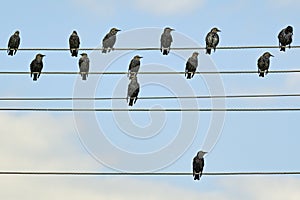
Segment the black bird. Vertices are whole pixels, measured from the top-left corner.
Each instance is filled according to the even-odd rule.
[[[138,55],[136,55],[131,61],[129,65],[128,72],[128,77],[136,76],[139,70],[140,66],[140,59],[142,58],[144,58]]]
[[[267,52],[266,52],[261,56],[260,56],[257,62],[259,77],[263,77],[268,74],[268,70],[270,65],[270,57],[274,57],[271,53]]]
[[[89,69],[89,62],[90,62],[88,57],[86,53],[82,53],[78,63],[79,65],[80,72],[82,77],[82,80],[86,80],[88,75]]]
[[[186,61],[185,76],[187,76],[187,79],[191,79],[194,75],[198,66],[198,57],[199,53],[198,52],[194,52],[191,57],[190,56],[187,62]]]
[[[70,36],[69,39],[69,45],[72,58],[73,57],[77,57],[78,55],[78,51],[80,44],[80,39],[76,31],[74,30]]]
[[[20,32],[17,30],[18,31],[14,31],[16,32],[12,35],[11,36],[9,39],[8,46],[8,55],[12,56],[15,55],[19,47],[20,43],[20,35],[19,37]]]
[[[168,55],[170,51],[171,44],[173,41],[172,34],[171,36],[171,31],[173,31],[175,30],[169,27],[167,27],[163,30],[165,31],[162,33],[160,41],[161,43],[160,51],[164,54],[162,55]]]
[[[131,80],[128,86],[127,97],[127,103],[128,101],[128,97],[129,99],[129,106],[133,106],[133,104],[135,104],[138,98],[139,90],[140,90],[140,86],[137,80],[137,78],[138,77],[135,76],[131,77]]]
[[[111,51],[112,49],[113,51],[113,47],[116,41],[116,35],[120,30],[116,28],[112,28],[109,33],[106,34],[102,41],[102,49],[103,47],[102,53],[106,53]]]
[[[204,160],[203,156],[208,152],[199,151],[195,157],[193,159],[193,174],[194,180],[200,180],[201,175],[202,177],[202,173],[204,166]]]
[[[31,78],[33,74],[33,81],[37,81],[37,80],[40,76],[41,72],[43,68],[43,62],[42,60],[45,55],[41,54],[37,54],[34,60],[31,62],[30,66],[31,74]]]
[[[282,29],[278,35],[280,51],[284,51],[285,53],[285,46],[288,45],[289,45],[289,49],[290,47],[291,42],[292,44],[293,28],[294,27],[288,26],[286,28]]]
[[[217,33],[222,31],[215,27],[213,28],[212,28],[210,32],[207,34],[206,39],[206,54],[211,54],[211,49],[214,49],[214,53],[216,49],[217,44],[218,46],[219,41],[219,37]]]

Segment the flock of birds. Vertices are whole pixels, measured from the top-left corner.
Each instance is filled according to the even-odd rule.
[[[128,70],[128,75],[130,82],[128,86],[127,97],[127,103],[129,100],[129,107],[136,103],[140,89],[140,86],[137,79],[137,75],[141,64],[139,60],[143,57],[136,54],[130,62]],[[280,51],[285,51],[287,45],[289,49],[292,42],[293,30],[292,26],[288,26],[281,30],[278,35],[279,45]],[[112,28],[105,36],[102,41],[102,53],[108,53],[113,50],[116,42],[116,35],[120,30],[116,28]],[[212,49],[216,52],[216,48],[219,43],[219,37],[218,32],[222,31],[215,27],[206,35],[205,41],[206,43],[206,54],[210,55]],[[194,180],[200,180],[204,166],[204,155],[208,152],[199,151],[194,158],[192,163]],[[160,49],[163,55],[168,55],[173,41],[171,33],[174,29],[167,27],[165,27],[160,39],[161,44]],[[264,77],[268,72],[270,65],[270,57],[274,57],[270,52],[266,52],[258,58],[257,64],[259,77]],[[31,78],[33,75],[33,81],[37,81],[43,68],[43,58],[45,55],[41,54],[37,54],[35,58],[30,64]],[[198,66],[198,52],[193,52],[192,56],[187,59],[185,70],[185,75],[187,79],[192,79]],[[80,72],[82,80],[86,80],[88,75],[90,62],[87,53],[80,53],[81,56],[78,62]],[[16,54],[20,44],[20,32],[16,31],[9,39],[8,46],[8,55],[12,56]],[[80,39],[76,31],[73,31],[69,38],[69,48],[72,57],[77,57],[80,45]]]

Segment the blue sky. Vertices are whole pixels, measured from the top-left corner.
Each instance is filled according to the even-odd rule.
[[[231,112],[225,114],[224,124],[221,117],[208,113],[109,113],[1,112],[0,119],[3,124],[0,128],[0,171],[84,171],[107,172],[121,170],[180,172],[190,172],[192,159],[200,148],[210,151],[206,157],[205,172],[250,171],[296,171],[300,169],[298,124],[299,112]],[[2,2],[0,41],[0,46],[5,49],[9,36],[16,30],[20,30],[22,48],[68,48],[68,36],[76,29],[81,39],[81,47],[100,47],[102,39],[112,26],[122,30],[118,36],[116,47],[155,47],[159,45],[159,38],[163,28],[169,26],[175,29],[173,47],[204,45],[204,38],[208,31],[215,26],[222,30],[220,34],[220,46],[251,45],[278,45],[277,35],[281,29],[291,24],[294,28],[294,45],[299,45],[298,28],[298,8],[300,4],[297,0],[231,1],[185,0],[151,0],[107,1],[87,0],[29,1]],[[59,199],[62,195],[66,199],[180,199],[184,198],[195,199],[203,198],[212,200],[245,199],[299,199],[300,178],[296,176],[255,177],[219,177],[203,176],[200,182],[195,182],[190,177],[63,177],[2,176],[0,182],[0,197],[4,199]],[[268,74],[263,80],[255,74],[244,75],[198,75],[187,81],[183,76],[167,75],[139,75],[141,87],[140,96],[172,96],[222,94],[263,94],[300,93],[298,74]],[[128,83],[126,76],[89,76],[87,82],[82,82],[77,75],[42,75],[37,82],[33,82],[28,75],[1,75],[0,97],[75,97],[79,96],[100,97],[125,97]],[[131,58],[137,54],[143,55],[141,71],[183,71],[186,60],[193,51],[172,51],[166,58],[157,51],[117,51],[104,55],[99,52],[88,51],[91,62],[91,71],[126,71]],[[30,63],[36,53],[45,53],[44,71],[78,71],[78,58],[72,58],[69,52],[20,51],[13,57],[9,57],[4,51],[0,53],[1,71],[28,71]],[[209,57],[200,51],[198,71],[255,70],[257,59],[266,49],[247,50],[218,50]],[[14,102],[0,101],[0,107],[68,107],[127,108],[125,101],[89,102]],[[270,99],[226,99],[225,106],[229,108],[250,107],[300,107],[298,98]],[[189,108],[193,107],[208,108],[215,105],[209,100],[156,100],[138,100],[134,108]],[[271,61],[271,70],[298,69],[298,49],[287,49],[285,54],[276,49],[267,49],[275,56]],[[216,133],[213,128],[222,128],[219,140],[215,142]],[[112,151],[107,147],[113,147],[121,152]],[[214,102],[219,106],[223,102]]]

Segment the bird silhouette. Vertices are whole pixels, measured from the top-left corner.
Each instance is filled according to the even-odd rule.
[[[135,76],[131,77],[131,80],[128,86],[127,97],[127,103],[128,101],[128,97],[129,99],[129,104],[127,105],[132,106],[134,105],[132,104],[135,104],[138,98],[138,95],[140,90],[140,86],[137,80],[137,78],[138,77]]]
[[[20,43],[20,35],[19,37],[20,32],[17,30],[18,31],[14,31],[16,32],[12,35],[11,36],[9,39],[8,44],[8,55],[12,56],[15,55],[19,47]]]
[[[82,79],[83,80],[87,80],[87,78],[89,70],[89,64],[90,62],[87,54],[85,53],[81,53],[80,56],[81,54],[81,58],[80,58],[78,63]]]
[[[46,55],[41,54],[37,54],[34,60],[33,59],[30,65],[31,74],[31,78],[33,74],[33,81],[37,81],[37,80],[40,76],[41,72],[43,68],[43,57]]]
[[[168,55],[170,51],[171,43],[173,42],[173,38],[172,37],[171,32],[175,30],[169,27],[166,27],[163,32],[161,36],[161,40],[160,38],[161,45],[160,50],[163,54],[164,55]]]
[[[220,32],[222,31],[215,27],[211,29],[211,31],[207,34],[206,39],[206,54],[211,54],[211,49],[214,49],[214,53],[216,49],[217,44],[218,46],[219,40],[218,32]]]
[[[134,56],[132,60],[130,62],[128,70],[128,77],[135,76],[136,76],[139,71],[140,67],[140,59],[142,58],[144,58],[138,55],[137,55],[135,56]]]
[[[72,57],[77,57],[78,55],[78,51],[80,44],[80,39],[76,31],[74,30],[70,36],[69,39],[69,44],[70,52]]]
[[[257,62],[259,77],[265,77],[263,76],[268,74],[268,72],[270,64],[270,57],[274,57],[271,53],[267,52],[266,52],[261,56],[260,56]]]
[[[191,57],[190,56],[186,63],[185,74],[185,76],[188,78],[186,79],[191,79],[194,75],[198,66],[198,57],[199,53],[198,52],[194,52]]]
[[[102,41],[102,53],[107,53],[114,49],[113,48],[115,44],[116,40],[116,36],[119,31],[122,31],[116,28],[112,28],[109,33],[106,34]]]
[[[193,159],[193,164],[192,162],[193,170],[193,174],[194,180],[200,180],[200,178],[201,178],[204,166],[204,160],[203,156],[208,152],[199,151],[195,157]]]
[[[290,47],[291,42],[292,44],[293,28],[294,27],[288,26],[286,28],[282,29],[278,35],[280,51],[281,51],[285,52],[286,46],[287,45],[289,45],[289,49]]]

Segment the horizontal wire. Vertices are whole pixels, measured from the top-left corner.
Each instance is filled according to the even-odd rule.
[[[167,108],[165,109],[161,108],[155,109],[157,108],[150,108],[152,109],[144,108],[131,109],[123,108],[0,108],[0,111],[19,111],[46,112],[148,112],[146,111],[153,112],[275,112],[296,111],[300,111],[300,108],[188,108],[184,109],[178,108]]]
[[[300,97],[300,94],[252,94],[248,95],[213,95],[191,96],[158,96],[138,97],[138,99],[146,100],[167,99],[204,99],[225,98],[269,98],[290,97]],[[128,98],[124,97],[96,97],[92,98],[86,97],[88,98],[82,97],[20,97],[22,98],[16,97],[0,97],[0,101],[87,101],[96,100],[94,101],[109,100],[125,100]]]
[[[54,176],[189,176],[193,174],[194,173],[188,172],[64,172],[46,171],[42,172],[34,171],[0,171],[0,175],[33,175]],[[207,176],[256,176],[277,175],[300,175],[300,171],[286,171],[278,172],[273,171],[275,172],[203,172],[202,175]]]
[[[279,46],[273,45],[266,45],[262,46],[256,45],[258,46],[224,46],[216,47],[216,49],[227,50],[247,49],[270,49],[279,48]],[[160,50],[160,48],[158,47],[120,47],[118,48],[114,48],[114,50],[124,51],[129,50],[149,51]],[[68,48],[20,48],[17,50],[24,51],[70,51],[70,49]],[[175,47],[169,48],[172,50],[203,50],[207,48],[205,47],[195,46],[193,47]],[[100,51],[104,49],[102,48],[95,48],[89,47],[91,48],[79,48],[79,50],[84,51]],[[0,51],[7,51],[7,48],[0,48]],[[295,46],[291,46],[291,48],[300,48],[300,46],[294,45]]]
[[[259,72],[256,70],[247,71],[211,71],[195,72],[195,74],[204,74],[202,75],[209,74],[207,75],[214,74],[256,74]],[[152,75],[156,74],[163,75],[173,75],[184,74],[187,72],[171,72],[166,71],[164,72],[138,72],[138,74],[148,74]],[[128,72],[88,72],[89,75],[102,75],[100,74],[107,75],[119,75],[128,74]],[[82,73],[78,72],[56,72],[52,71],[54,72],[41,72],[41,74],[58,75],[77,75]],[[0,71],[0,75],[3,74],[8,74],[15,75],[19,74],[20,75],[27,74],[31,74],[31,72],[19,71]],[[269,71],[269,73],[300,73],[300,70],[272,70],[274,71]]]

